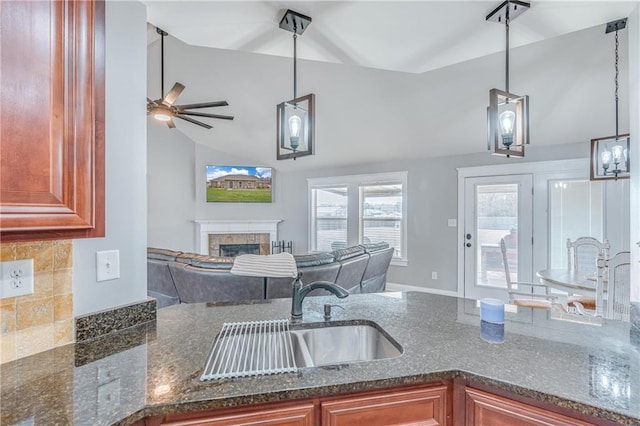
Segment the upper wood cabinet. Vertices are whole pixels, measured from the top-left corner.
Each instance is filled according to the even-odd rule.
[[[104,5],[103,1],[54,0],[50,1],[0,1],[0,229],[2,241],[10,241],[94,237],[104,236]]]

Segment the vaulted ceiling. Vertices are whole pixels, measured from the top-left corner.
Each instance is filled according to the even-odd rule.
[[[504,26],[485,21],[485,16],[501,3],[497,1],[314,1],[310,2],[220,1],[183,1],[147,0],[149,23],[168,31],[166,88],[178,80],[187,87],[179,99],[182,104],[226,99],[230,105],[210,112],[235,115],[235,121],[211,120],[212,131],[178,120],[176,129],[198,143],[259,164],[286,170],[342,166],[391,160],[482,152],[486,150],[486,110],[489,88],[504,86]],[[588,141],[593,137],[610,135],[613,128],[613,38],[604,34],[604,23],[628,16],[638,1],[573,1],[533,0],[531,9],[513,21],[511,28],[512,64],[511,92],[531,96],[532,144],[547,145]],[[316,155],[293,161],[275,161],[275,105],[291,98],[292,78],[291,67],[292,35],[277,26],[287,8],[312,16],[313,22],[298,41],[299,94],[316,93],[318,117]],[[149,27],[149,98],[159,98],[159,53],[156,31]],[[628,120],[628,98],[623,95],[621,107],[623,131]],[[626,50],[622,54],[623,69],[621,90],[626,90]]]
[[[311,17],[313,21],[299,46],[298,58],[415,73],[420,73],[504,50],[504,26],[484,21],[486,16],[502,2],[475,0],[468,1],[267,1],[182,1],[146,0],[149,22],[190,45],[209,47],[288,57],[292,56],[291,34],[278,28],[278,23],[288,8]],[[529,11],[512,22],[511,45],[515,47],[551,38],[590,27],[627,16],[636,5],[637,1],[575,1],[533,0]]]

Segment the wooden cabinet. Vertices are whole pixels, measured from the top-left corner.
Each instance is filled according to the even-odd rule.
[[[235,425],[276,426],[363,425],[367,426],[416,425],[452,425],[451,382],[441,382],[431,385],[397,388],[387,390],[340,396],[318,398],[259,406],[214,410],[192,413],[171,414],[149,417],[135,424],[139,426],[150,426],[169,425],[173,426],[200,425],[228,426]]]
[[[442,385],[423,389],[389,392],[382,394],[362,396],[346,397],[330,401],[321,402],[321,426],[348,426],[352,425],[385,426],[414,424],[427,425],[447,425],[447,386]]]
[[[465,391],[465,425],[472,426],[538,426],[542,425],[549,426],[582,426],[595,424],[586,422],[524,403],[513,400],[487,392],[467,387]]]
[[[209,414],[182,415],[168,416],[158,424],[162,425],[181,426],[198,426],[202,425],[213,426],[251,425],[260,426],[313,426],[316,424],[315,417],[315,404],[307,402],[293,406],[289,405],[277,405],[272,408],[261,408],[253,410],[236,411],[224,414],[215,413]]]
[[[99,0],[56,0],[52,1],[4,1],[0,2],[0,113],[0,229],[2,241],[89,237],[104,236],[104,3]]]
[[[423,385],[400,387],[378,391],[309,399],[264,405],[154,416],[140,421],[135,426],[149,426],[170,425],[174,426],[199,425],[228,426],[234,425],[287,426],[379,426],[416,425],[433,426],[437,425],[458,426],[584,426],[588,425],[609,426],[613,423],[564,408],[553,406],[524,397],[514,395],[504,390],[485,387],[459,379]]]

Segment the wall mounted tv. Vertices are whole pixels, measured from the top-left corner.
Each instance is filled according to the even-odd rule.
[[[268,203],[272,202],[272,168],[264,167],[228,166],[206,165],[206,198],[207,202],[217,202]]]

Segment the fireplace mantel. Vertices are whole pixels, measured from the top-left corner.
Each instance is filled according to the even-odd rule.
[[[200,254],[208,254],[209,244],[209,234],[231,234],[268,233],[270,236],[270,241],[278,241],[277,225],[283,220],[277,220],[195,220],[196,226],[196,251]]]

